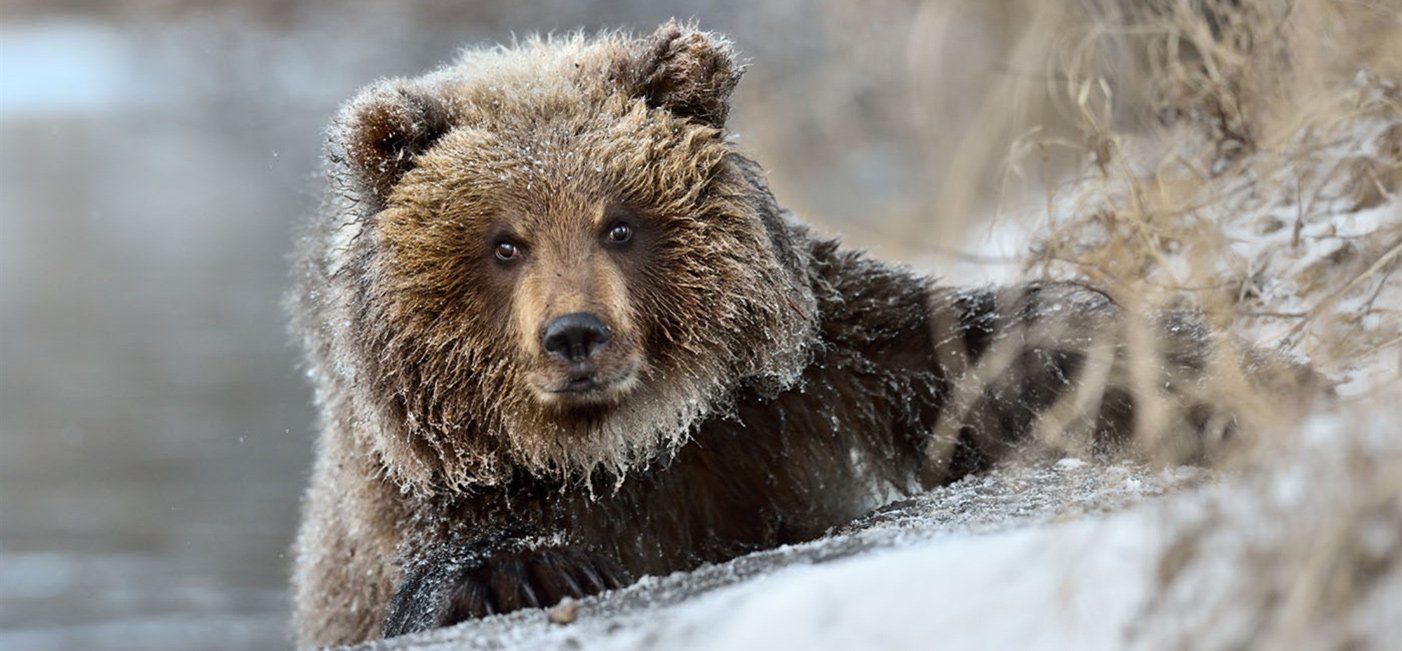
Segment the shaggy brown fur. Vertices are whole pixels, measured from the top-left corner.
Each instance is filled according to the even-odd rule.
[[[645,574],[666,573],[816,536],[894,496],[943,482],[983,467],[1056,414],[1057,434],[1081,432],[1090,447],[1112,446],[1129,427],[1133,402],[1122,386],[1121,324],[1111,300],[1069,284],[963,291],[933,287],[928,280],[817,238],[776,205],[757,166],[739,154],[724,132],[728,98],[741,72],[725,40],[671,23],[647,38],[577,36],[466,53],[459,62],[421,78],[378,82],[347,105],[331,129],[332,204],[305,238],[294,310],[322,412],[322,434],[297,549],[296,616],[302,645],[349,643],[598,592]],[[553,348],[549,336],[564,315],[594,318],[597,349]],[[1169,330],[1188,343],[1175,368],[1202,368],[1200,328],[1181,322]],[[1093,392],[1071,391],[1078,376],[1110,378]],[[1210,414],[1185,415],[1200,429],[1212,429]]]

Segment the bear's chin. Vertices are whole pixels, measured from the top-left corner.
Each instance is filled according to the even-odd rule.
[[[537,400],[542,406],[551,411],[576,412],[599,412],[621,402],[640,384],[638,370],[631,370],[625,374],[603,379],[589,378],[586,383],[574,382],[557,382],[545,387],[537,386],[534,393]]]
[[[548,411],[571,411],[579,409],[590,411],[620,403],[641,384],[640,379],[646,366],[639,355],[634,354],[623,359],[601,364],[590,362],[571,368],[552,367],[532,374],[529,381],[535,401]]]

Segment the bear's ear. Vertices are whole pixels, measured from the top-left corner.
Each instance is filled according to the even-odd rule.
[[[333,139],[351,172],[359,183],[379,202],[383,202],[394,186],[414,165],[416,156],[426,151],[451,128],[451,113],[446,103],[430,90],[409,82],[388,81],[378,83],[363,91],[343,109],[333,129]]]
[[[625,65],[625,75],[635,93],[645,99],[650,107],[667,109],[679,117],[717,128],[723,127],[729,110],[730,95],[743,73],[743,67],[738,63],[731,43],[722,36],[701,31],[673,20],[661,26],[652,35],[637,42],[631,58]]]

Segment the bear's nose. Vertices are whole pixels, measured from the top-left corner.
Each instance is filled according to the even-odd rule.
[[[542,345],[545,350],[558,357],[573,364],[582,363],[611,339],[611,332],[598,317],[591,313],[580,312],[565,315],[552,320],[547,326],[542,336]]]

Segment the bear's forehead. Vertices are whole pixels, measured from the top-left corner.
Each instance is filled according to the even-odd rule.
[[[639,151],[646,151],[652,157],[668,157],[669,142],[678,140],[686,125],[678,125],[663,112],[647,110],[641,101],[624,98],[594,101],[587,105],[558,98],[534,101],[518,98],[510,99],[510,106],[497,106],[507,100],[487,100],[485,107],[480,99],[471,103],[455,102],[454,126],[426,155],[451,156],[468,171],[482,165],[494,167],[510,166],[569,171],[581,167],[602,167],[611,160],[623,157],[634,158]]]
[[[612,201],[643,207],[680,202],[707,183],[711,171],[727,151],[719,133],[684,125],[644,106],[622,110],[527,115],[517,120],[500,116],[475,122],[469,116],[416,161],[416,168],[405,177],[403,185],[412,185],[416,194],[433,197],[440,202],[471,202],[485,208],[510,204],[537,213],[563,206],[570,209]]]
[[[502,137],[475,128],[452,133],[420,159],[416,184],[437,193],[440,201],[469,201],[492,206],[513,205],[536,212],[562,206],[574,208],[595,202],[610,195],[610,168],[615,157],[606,150],[582,139],[573,141],[547,137],[531,139],[512,134]]]

